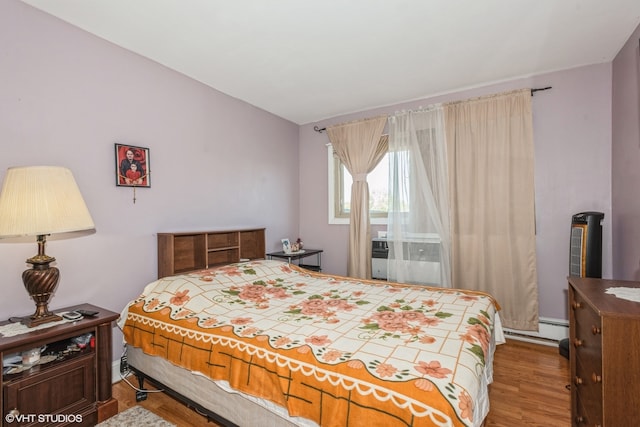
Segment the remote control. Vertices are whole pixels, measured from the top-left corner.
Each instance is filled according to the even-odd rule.
[[[85,310],[79,309],[81,310],[76,310],[78,314],[79,312],[82,316],[93,317],[100,313],[97,311]]]

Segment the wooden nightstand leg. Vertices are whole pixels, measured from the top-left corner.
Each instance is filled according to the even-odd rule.
[[[111,381],[112,367],[111,361],[112,353],[112,339],[111,330],[113,326],[111,322],[98,325],[96,339],[98,344],[97,359],[98,394],[97,395],[98,401],[97,405],[98,419],[98,423],[118,413],[118,401],[112,397],[112,385]]]

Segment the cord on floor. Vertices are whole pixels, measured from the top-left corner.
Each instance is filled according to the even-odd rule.
[[[129,376],[134,373],[129,369],[127,354],[127,349],[125,344],[123,351],[121,355],[120,366],[120,374],[121,380],[127,384],[134,390],[138,393],[148,393],[163,392],[163,389],[151,390],[145,389],[141,389],[133,385],[127,378]]]

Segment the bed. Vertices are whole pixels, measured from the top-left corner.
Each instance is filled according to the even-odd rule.
[[[495,345],[503,340],[497,303],[491,296],[479,292],[355,279],[309,271],[282,261],[260,260],[233,264],[159,279],[147,285],[140,296],[125,307],[119,322],[127,347],[128,364],[141,379],[146,378],[226,425],[377,426],[481,426],[489,410],[488,387],[492,380],[492,364]]]

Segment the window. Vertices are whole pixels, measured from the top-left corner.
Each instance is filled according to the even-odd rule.
[[[329,224],[349,224],[352,177],[340,160],[333,153],[332,145],[328,145],[328,181],[329,195],[328,199],[329,211]],[[388,207],[389,159],[387,153],[376,167],[367,177],[369,188],[370,206],[369,204],[371,224],[386,224]]]

